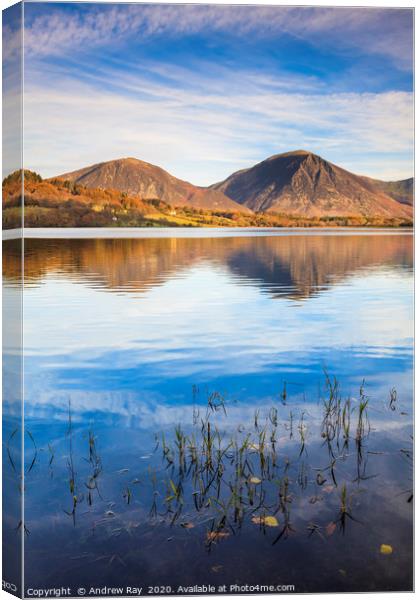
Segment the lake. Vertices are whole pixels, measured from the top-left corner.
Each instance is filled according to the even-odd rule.
[[[213,237],[205,230],[181,237],[50,239],[26,239],[24,316],[25,366],[25,587],[81,587],[134,586],[166,586],[165,592],[183,592],[177,586],[239,586],[294,586],[297,592],[412,590],[413,276],[412,233],[400,231],[327,231],[265,232]],[[6,304],[16,296],[20,265],[15,241],[3,242]],[[19,449],[12,423],[18,412],[17,404],[5,397],[5,413],[11,424],[5,441],[12,458]],[[13,367],[16,351],[11,342],[4,360]],[[6,467],[11,482],[15,475],[10,459]]]

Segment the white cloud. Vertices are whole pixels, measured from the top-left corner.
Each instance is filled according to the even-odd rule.
[[[191,34],[206,31],[227,31],[234,35],[278,36],[286,33],[310,42],[334,45],[336,52],[351,48],[364,52],[388,56],[403,68],[411,68],[412,56],[412,12],[408,10],[365,8],[236,6],[160,5],[142,5],[96,6],[82,5],[77,12],[57,10],[35,18],[25,29],[25,47],[28,55],[58,55],[68,52],[76,52],[87,46],[92,47],[124,41],[130,38],[145,40],[153,36]],[[26,12],[30,15],[30,4]]]
[[[3,54],[3,75],[2,80],[3,102],[3,140],[2,171],[3,177],[21,167],[21,154],[22,150],[21,137],[22,87],[22,71],[21,67],[22,53],[22,38],[21,31],[14,22],[12,27],[7,21],[12,19],[17,11],[10,13],[4,13],[3,20],[2,48]]]
[[[199,56],[186,67],[171,65],[151,59],[135,63],[131,52],[123,53],[123,45],[134,41],[139,44],[155,36],[181,36],[187,33],[227,32],[231,35],[278,39],[286,33],[335,53],[375,53],[387,56],[401,68],[408,68],[411,60],[411,14],[408,10],[345,8],[217,6],[193,5],[108,5],[80,4],[77,12],[56,8],[31,19],[31,4],[27,4],[25,36],[26,67],[25,80],[25,165],[47,176],[122,156],[134,156],[161,166],[179,177],[203,185],[222,179],[237,169],[246,167],[275,153],[303,147],[318,153],[350,170],[389,180],[412,176],[413,98],[410,92],[354,93],[328,91],[326,82],[314,76],[286,73],[273,75],[205,61]],[[66,56],[65,64],[48,60],[55,56]],[[101,67],[98,57],[107,58],[107,68]],[[12,43],[8,50],[11,59],[16,48]],[[107,50],[119,48],[118,58]],[[356,81],[357,72],[348,75]]]
[[[169,83],[159,83],[146,72],[126,75],[111,71],[106,74],[100,72],[83,83],[72,78],[43,74],[42,88],[37,82],[38,74],[34,69],[25,89],[25,154],[27,167],[49,176],[100,161],[125,156],[134,156],[163,167],[177,176],[197,184],[207,185],[272,154],[302,147],[316,152],[346,168],[368,175],[389,178],[409,177],[412,173],[413,115],[413,98],[410,92],[316,94],[307,81],[305,92],[292,92],[282,80],[274,81],[251,72],[241,73],[220,69],[220,79],[200,75],[196,72],[172,69]]]

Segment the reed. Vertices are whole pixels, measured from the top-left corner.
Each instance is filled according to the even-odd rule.
[[[78,499],[76,487],[76,474],[74,462],[73,447],[73,429],[71,405],[71,401],[69,399],[68,408],[68,424],[67,435],[69,442],[69,454],[67,459],[68,477],[68,482],[69,490],[72,500],[72,506],[71,511],[63,511],[72,518],[74,527],[76,524],[76,512],[78,504]]]
[[[304,417],[305,411],[302,411],[299,423],[297,428],[299,433],[300,439],[300,449],[299,456],[300,458],[305,451],[307,455],[306,446],[306,439],[307,429],[306,425],[304,421]]]
[[[31,462],[27,470],[27,475],[31,472],[35,465],[38,457],[38,449],[34,438],[31,432],[27,430],[27,432],[26,430],[27,435],[31,441],[33,449],[33,453]]]
[[[397,392],[395,388],[395,387],[390,390],[389,406],[390,410],[394,411],[396,410],[397,396]]]
[[[6,444],[6,448],[8,459],[12,469],[17,474],[17,470],[15,462],[13,458],[11,447],[11,445],[14,439],[18,432],[18,431],[17,427],[10,435],[8,439]]]
[[[268,409],[257,408],[249,422],[229,428],[228,407],[225,396],[216,392],[207,394],[203,409],[193,406],[193,419],[184,427],[178,424],[170,431],[155,436],[156,468],[149,468],[147,488],[151,495],[148,517],[156,525],[161,522],[186,529],[206,530],[206,545],[212,547],[243,527],[258,524],[265,535],[270,535],[274,544],[294,533],[291,514],[297,499],[304,498],[308,489],[315,485],[316,495],[309,499],[310,504],[340,494],[339,513],[336,517],[337,506],[333,504],[334,516],[343,533],[349,520],[357,521],[352,515],[350,490],[355,493],[354,483],[367,479],[368,436],[370,432],[369,401],[362,382],[357,400],[341,398],[339,382],[326,374],[326,386],[320,406],[321,414],[317,421],[318,435],[313,436],[313,417],[305,410],[294,412],[278,404]],[[87,456],[83,451],[89,469],[85,485],[88,506],[102,499],[101,494],[103,466],[95,433],[89,430]],[[68,513],[76,526],[76,514],[84,496],[80,494],[74,453],[72,411],[69,402],[67,435],[68,439],[67,478],[72,505]],[[127,506],[134,503],[133,485],[137,480],[124,483],[119,493]],[[308,535],[324,538],[319,525],[311,521],[307,525]],[[322,455],[321,466],[315,466],[311,460],[314,445]],[[350,441],[356,444],[356,453],[348,453]],[[51,445],[49,467],[55,460],[55,452]],[[32,458],[30,472],[38,459],[36,453]],[[354,454],[357,458],[357,474],[354,478]],[[401,455],[407,459],[410,454],[401,448]],[[198,388],[193,390],[194,399],[198,398]],[[128,469],[121,469],[118,473],[125,473]],[[34,454],[38,450],[33,442]]]
[[[93,506],[93,495],[95,491],[100,498],[101,498],[98,482],[99,477],[102,471],[102,460],[97,451],[96,438],[93,431],[89,431],[88,436],[88,458],[86,459],[91,468],[91,471],[85,484],[88,491],[87,499],[89,506]]]

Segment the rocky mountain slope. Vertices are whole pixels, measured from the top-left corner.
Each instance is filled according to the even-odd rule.
[[[24,184],[25,191],[24,214],[26,227],[99,227],[103,226],[130,227],[170,226],[217,227],[304,227],[347,226],[392,227],[412,226],[413,216],[413,179],[387,182],[353,174],[307,151],[296,151],[273,156],[250,168],[234,173],[224,181],[207,188],[199,187],[178,179],[157,166],[132,158],[120,159],[97,164],[53,178],[45,179],[32,171],[25,171]],[[3,228],[12,229],[22,225],[22,180],[20,171],[7,176],[3,182]]]
[[[356,216],[410,218],[412,214],[410,203],[410,186],[401,182],[382,182],[353,174],[310,152],[300,150],[273,156],[254,166],[234,173],[222,182],[215,184],[210,188],[222,192],[233,200],[257,212],[271,212],[314,217],[327,216]]]
[[[217,211],[230,211],[248,214],[252,212],[246,207],[225,196],[220,190],[199,187],[178,179],[159,167],[134,158],[124,158],[100,163],[71,172],[60,175],[60,179],[72,181],[88,188],[105,189],[115,189],[146,200],[160,200],[174,206],[187,206],[197,209]]]
[[[414,198],[414,179],[410,178],[399,181],[391,181],[389,182],[377,180],[369,178],[364,178],[372,185],[389,196],[401,203],[406,205],[413,206]]]

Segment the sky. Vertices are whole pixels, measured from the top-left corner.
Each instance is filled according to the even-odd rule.
[[[162,167],[177,177],[199,185],[209,185],[275,154],[297,149],[310,150],[354,172],[387,180],[407,178],[413,175],[413,111],[412,10],[402,9],[254,6],[45,3],[25,3],[25,97],[24,105],[25,131],[24,146],[26,167],[48,177],[103,161],[132,156]],[[16,54],[15,44],[9,43],[5,59],[12,61]]]

